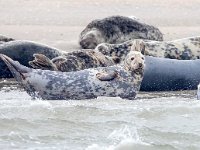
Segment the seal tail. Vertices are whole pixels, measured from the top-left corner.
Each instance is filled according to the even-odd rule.
[[[25,74],[31,72],[31,69],[27,67],[22,65],[17,61],[12,60],[11,58],[3,54],[0,54],[0,59],[2,59],[8,67],[11,72],[15,78],[18,82],[23,82],[21,81],[25,79]]]
[[[29,61],[29,65],[35,69],[49,70],[56,71],[58,70],[56,66],[49,58],[42,54],[34,54],[33,57],[34,55],[34,59],[33,61]]]

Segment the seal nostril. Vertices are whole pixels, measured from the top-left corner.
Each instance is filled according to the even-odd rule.
[[[142,63],[139,63],[139,67],[142,67],[143,66]]]

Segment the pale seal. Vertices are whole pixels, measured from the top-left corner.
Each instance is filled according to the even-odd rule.
[[[59,56],[62,55],[62,52],[55,48],[50,47],[46,45],[37,43],[36,42],[28,41],[16,40],[14,41],[6,42],[0,45],[0,53],[3,54],[4,54],[12,58],[13,59],[18,61],[23,65],[30,67],[31,66],[27,63],[32,60],[33,60],[33,54],[37,53],[42,54],[44,54],[51,59]],[[5,64],[1,60],[0,63],[0,77],[2,78],[6,78],[13,77],[9,70],[7,68]]]
[[[116,44],[124,42],[132,39],[146,39],[151,40],[162,41],[163,39],[163,35],[158,28],[155,27],[138,21],[138,20],[123,16],[113,16],[102,19],[96,20],[95,20],[89,23],[86,27],[81,33],[79,37],[79,41],[80,45],[83,49],[94,49],[98,44],[103,43],[107,43]]]
[[[103,43],[98,45],[95,49],[105,55],[114,57],[123,58],[125,57],[130,50],[139,49],[144,55],[158,57],[183,60],[199,59],[200,57],[200,36],[195,36],[197,37],[191,37],[180,39],[169,41],[159,41],[143,40],[139,39],[127,41],[123,43],[119,44],[115,44]]]
[[[101,67],[97,68],[87,69],[75,72],[63,72],[44,70],[36,69],[32,69],[24,66],[6,56],[1,53],[0,57],[7,65],[13,74],[16,80],[23,85],[25,89],[31,96],[35,97],[36,95],[43,99],[50,100],[57,100],[78,99],[76,100],[96,98],[99,96],[120,97],[126,99],[134,99],[136,95],[139,90],[141,82],[143,77],[144,67],[144,57],[141,53],[136,51],[131,51],[127,56],[122,66]]]
[[[167,58],[183,60],[200,59],[200,36],[195,36],[197,37],[188,37],[186,38],[169,41],[157,42],[159,41],[148,41],[144,42],[144,46],[143,51],[144,55]]]
[[[51,70],[55,70],[64,72],[77,71],[89,68],[104,67],[120,64],[125,58],[130,51],[132,48],[132,50],[137,51],[142,51],[143,45],[137,40],[133,40],[135,41],[128,41],[121,44],[106,44],[108,43],[101,44],[95,49],[80,50],[67,53],[62,53],[64,54],[60,56],[52,59],[52,60],[47,57],[47,56],[40,54],[34,54],[34,60],[30,61],[29,63],[31,67],[36,69]],[[137,45],[133,48],[133,45]]]

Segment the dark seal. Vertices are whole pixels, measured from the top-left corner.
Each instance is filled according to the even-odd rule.
[[[145,66],[144,77],[141,86],[141,91],[167,91],[188,90],[196,90],[198,85],[200,82],[200,61],[199,59],[193,60],[181,60],[162,58],[158,58],[150,56],[146,56],[145,59]]]
[[[79,41],[80,45],[83,49],[94,49],[97,45],[101,43],[105,43],[118,44],[132,39],[146,39],[151,40],[162,41],[163,39],[163,35],[158,28],[155,27],[138,21],[138,20],[123,16],[112,16],[103,19],[95,20],[88,24],[84,30],[81,33],[79,37]]]
[[[30,67],[29,63],[28,62],[32,60],[33,60],[33,54],[37,53],[42,54],[44,54],[51,59],[59,56],[63,53],[62,52],[55,48],[50,47],[46,45],[40,44],[35,42],[27,41],[16,40],[14,41],[6,42],[0,45],[0,53],[3,54],[4,54],[15,60],[20,62],[23,65]],[[13,77],[11,73],[7,68],[7,67],[3,61],[0,61],[0,77],[3,78],[8,78]]]

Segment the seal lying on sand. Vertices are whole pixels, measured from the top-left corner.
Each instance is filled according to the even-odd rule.
[[[200,100],[200,83],[197,88],[197,99]]]
[[[32,60],[33,60],[33,54],[37,53],[44,54],[51,59],[60,56],[62,53],[58,49],[54,48],[52,48],[48,46],[33,42],[29,41],[25,41],[17,40],[15,41],[11,41],[0,45],[0,53],[8,56],[15,60],[19,61],[22,65],[29,66],[28,62]],[[12,77],[12,75],[5,65],[6,64],[1,61],[0,62],[0,76],[1,78],[5,78]]]
[[[142,23],[137,20],[128,17],[120,16],[111,16],[113,17],[108,17],[103,19],[95,20],[88,24],[86,27],[81,33],[79,37],[79,41],[80,45],[83,49],[94,49],[98,44],[103,43],[108,43],[115,44],[124,42],[128,40],[135,39],[147,39],[151,40],[162,41],[163,39],[163,35],[159,30],[158,28]]]
[[[146,56],[145,59],[145,65],[144,76],[143,81],[142,81],[140,90],[143,91],[169,91],[174,90],[172,91],[179,90],[196,90],[198,85],[200,82],[200,61],[199,59],[193,60],[181,60],[162,58],[158,58],[150,56]]]
[[[146,55],[150,56],[166,58],[184,60],[199,59],[200,57],[200,36],[195,36],[197,37],[191,37],[175,40],[158,42],[160,41],[140,40],[140,39],[129,41],[119,44],[115,44],[103,43],[98,45],[95,49],[107,56],[117,57],[121,58],[127,55],[128,52],[132,49],[132,50],[136,49],[140,49],[143,54]]]
[[[198,84],[200,81],[200,70],[199,65],[200,67],[200,61],[199,59],[195,60],[181,60],[162,58],[155,58],[157,57],[146,56],[145,58],[145,62],[146,66],[145,68],[144,77],[141,86],[141,91],[159,91],[180,90],[191,90],[196,89]],[[67,66],[64,62],[62,65]],[[111,59],[113,58],[107,57]],[[71,61],[73,61],[72,58]]]
[[[97,68],[87,69],[80,71],[63,73],[63,72],[44,70],[36,69],[32,69],[24,66],[6,56],[1,53],[0,57],[7,65],[13,74],[16,80],[22,84],[27,92],[33,97],[38,96],[43,99],[53,100],[70,99],[76,99],[78,100],[95,98],[99,96],[105,96],[114,97],[118,96],[122,98],[129,99],[134,99],[138,91],[143,77],[144,65],[144,57],[141,53],[136,51],[131,51],[127,56],[122,66],[101,67]]]
[[[34,54],[34,60],[29,62],[30,66],[31,66],[36,69],[50,70],[55,71],[60,71],[65,72],[76,71],[91,68],[104,67],[111,66],[116,64],[112,58],[108,57],[97,51],[91,50],[83,50],[85,51],[78,50],[80,51],[75,51],[68,53],[62,54],[64,55],[55,58],[51,60],[47,57],[45,55],[39,54]]]
[[[158,57],[170,58],[172,59],[187,60],[196,59],[200,59],[200,36],[195,36],[197,37],[190,37],[176,40],[170,41],[165,41],[161,42],[155,41],[148,41],[144,42],[144,46],[143,53],[146,55]]]
[[[52,60],[42,55],[35,54],[35,59],[29,64],[34,68],[39,69],[54,70],[58,70],[64,72],[75,71],[89,68],[104,67],[120,63],[126,56],[131,50],[141,51],[145,55],[155,56],[156,57],[169,58],[185,60],[190,59],[200,59],[200,37],[196,36],[198,37],[193,37],[181,39],[170,41],[163,41],[163,42],[144,40],[130,40],[126,42],[119,44],[112,44],[104,43],[100,44],[93,50],[83,50],[71,52],[61,56]]]

